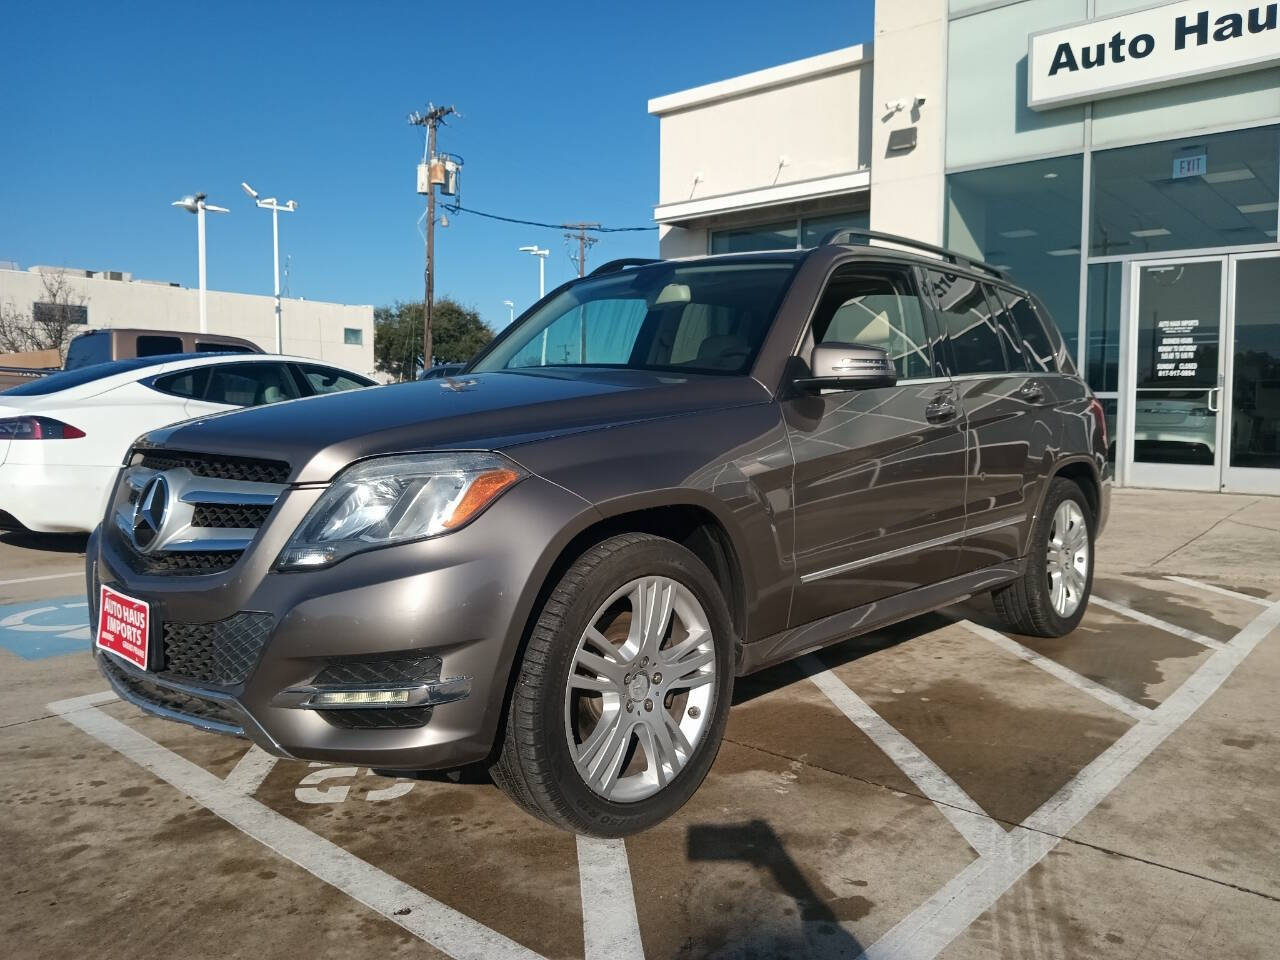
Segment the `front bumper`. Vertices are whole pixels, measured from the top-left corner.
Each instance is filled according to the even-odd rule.
[[[229,570],[203,575],[145,575],[130,568],[128,549],[110,529],[94,534],[87,553],[89,596],[95,604],[102,583],[151,605],[153,663],[146,673],[98,651],[99,666],[119,695],[149,712],[211,731],[245,736],[275,756],[401,769],[446,769],[482,760],[490,754],[502,718],[511,670],[538,593],[560,548],[591,508],[581,499],[537,477],[527,477],[466,528],[440,538],[357,554],[327,569],[281,574],[270,569],[286,540],[322,491],[315,488],[289,488],[250,549]],[[356,729],[336,726],[320,711],[299,706],[298,690],[311,687],[326,667],[438,657],[441,682],[466,680],[466,697],[429,705],[429,720],[414,727]],[[166,668],[164,624],[215,625],[240,616],[258,617],[271,625],[245,676],[220,677],[230,683],[195,682]]]

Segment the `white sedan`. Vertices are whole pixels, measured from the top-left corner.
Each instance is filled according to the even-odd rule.
[[[271,355],[174,354],[111,361],[55,374],[0,392],[0,525],[44,532],[89,532],[101,521],[110,489],[125,455],[136,437],[159,427],[211,413],[375,385],[368,377],[305,358]]]

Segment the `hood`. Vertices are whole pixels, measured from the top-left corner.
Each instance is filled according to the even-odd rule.
[[[767,401],[770,395],[759,382],[744,376],[699,376],[641,371],[576,369],[475,374],[457,378],[397,384],[279,403],[189,421],[148,433],[143,442],[175,449],[290,461],[293,482],[326,481],[353,460],[388,453],[446,449],[503,449],[545,438],[682,414]]]

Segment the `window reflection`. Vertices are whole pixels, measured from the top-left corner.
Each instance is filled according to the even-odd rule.
[[[1092,159],[1090,250],[1092,256],[1126,255],[1152,251],[1179,250],[1275,242],[1277,222],[1277,185],[1280,180],[1280,127],[1267,127],[1095,152]],[[1203,157],[1204,174],[1178,177],[1178,161]]]
[[[946,245],[1005,269],[1013,282],[1027,287],[1044,301],[1062,333],[1072,357],[1076,356],[1080,287],[1079,278],[1083,167],[1080,155],[951,174],[947,178]]]

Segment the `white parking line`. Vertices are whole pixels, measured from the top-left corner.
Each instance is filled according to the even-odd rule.
[[[643,960],[644,956],[626,848],[623,840],[601,840],[577,836],[577,844],[583,919],[585,960]]]
[[[1143,720],[1150,715],[1151,709],[1130,699],[1103,685],[1086,677],[994,630],[967,620],[959,620],[957,624],[1060,680],[1087,694],[1097,700],[1137,720]]]
[[[1280,604],[1275,602],[1205,661],[1200,668],[1142,722],[1133,726],[1012,832],[1007,850],[976,859],[933,896],[865,950],[861,957],[871,960],[931,960],[988,909],[1147,758],[1169,736],[1200,708],[1262,639],[1280,624]]]
[[[1265,607],[1270,605],[1271,601],[1266,599],[1206,583],[1187,577],[1172,575],[1166,575],[1164,579],[1182,584],[1242,601]]]
[[[227,787],[245,795],[252,795],[266,778],[278,760],[254,744],[241,758],[224,781]]]
[[[911,742],[882,718],[814,655],[801,658],[800,665],[810,674],[810,678],[837,708],[882,750],[939,810],[979,855],[1002,853],[1008,846],[1008,834],[967,795],[964,790]]]
[[[92,706],[99,694],[48,704],[51,711],[164,780],[236,828],[440,950],[459,960],[532,960],[539,955],[469,917],[433,899],[230,786],[206,770],[172,752]]]
[[[74,577],[83,578],[85,574],[83,570],[71,572],[5,580],[0,580],[0,586],[5,586],[67,578]]]
[[[1217,650],[1223,650],[1226,645],[1222,642],[1205,636],[1188,629],[1146,614],[1121,604],[1094,595],[1090,599],[1090,603],[1119,614],[1127,618],[1153,627],[1167,633],[1178,636],[1198,644]]]

